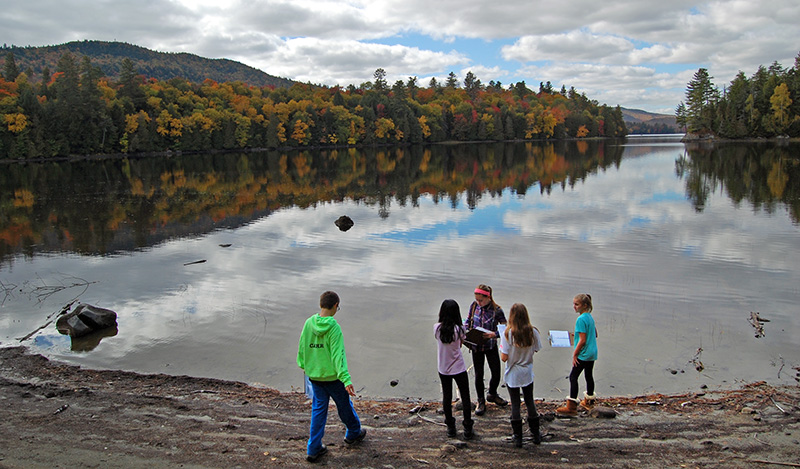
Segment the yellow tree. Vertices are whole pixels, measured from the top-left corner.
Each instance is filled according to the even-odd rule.
[[[14,113],[12,114],[6,114],[4,118],[5,122],[8,126],[8,130],[13,133],[18,133],[23,131],[27,126],[27,118],[24,114],[20,113]]]
[[[374,132],[376,137],[381,140],[390,138],[391,133],[395,128],[395,123],[391,119],[382,117],[376,120],[375,125],[375,130]]]
[[[773,112],[772,119],[776,129],[779,133],[785,131],[788,126],[791,122],[790,115],[790,107],[792,102],[786,82],[776,86],[773,94],[770,99],[771,108]]]
[[[299,144],[303,145],[307,145],[311,137],[310,132],[308,133],[309,125],[300,119],[296,119],[294,124],[293,131],[291,137],[294,140]]]
[[[431,131],[430,127],[427,122],[428,122],[428,117],[424,115],[421,115],[418,119],[423,138],[427,139],[431,136]]]
[[[162,111],[156,120],[157,126],[157,132],[161,135],[176,138],[181,136],[183,127],[181,120],[177,118],[173,118],[167,110],[162,110]]]

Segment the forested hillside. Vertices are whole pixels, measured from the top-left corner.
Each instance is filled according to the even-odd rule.
[[[164,53],[125,43],[86,40],[70,42],[65,44],[40,47],[4,47],[0,52],[4,58],[9,51],[14,55],[19,71],[27,74],[30,80],[39,80],[45,68],[55,72],[60,57],[69,51],[79,61],[85,56],[90,58],[93,65],[99,68],[105,76],[115,78],[119,76],[122,59],[129,58],[138,72],[148,78],[164,81],[174,78],[183,78],[194,83],[201,83],[206,79],[222,82],[229,81],[239,81],[255,86],[291,86],[292,80],[276,77],[242,63],[226,59],[210,59],[187,53]]]
[[[729,84],[721,90],[715,84],[707,69],[701,68],[697,71],[687,86],[686,101],[679,104],[676,110],[676,117],[679,125],[686,126],[689,132],[697,136],[716,136],[726,138],[800,137],[800,54],[797,55],[793,68],[786,69],[777,61],[768,67],[760,66],[750,78],[741,70]]]
[[[197,83],[185,78],[155,79],[143,74],[129,57],[120,60],[118,77],[108,77],[87,55],[79,58],[69,52],[63,54],[52,72],[44,67],[41,79],[31,79],[17,64],[13,52],[6,54],[0,86],[0,159],[23,159],[118,153],[226,150],[234,149],[428,143],[448,141],[487,141],[605,137],[621,137],[627,133],[620,108],[601,105],[573,89],[556,91],[547,83],[534,92],[523,81],[505,88],[493,83],[485,85],[469,71],[461,84],[452,72],[444,84],[432,79],[426,88],[419,85],[416,77],[388,85],[383,68],[376,70],[373,81],[341,88],[295,83],[291,87],[257,86],[236,80],[219,82],[209,78]]]
[[[632,134],[659,134],[678,133],[684,130],[677,125],[675,115],[670,115],[658,114],[636,109],[630,109],[622,108],[622,114],[629,132]]]

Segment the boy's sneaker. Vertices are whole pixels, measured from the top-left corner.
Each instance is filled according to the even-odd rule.
[[[323,455],[327,453],[327,449],[326,445],[322,444],[321,449],[314,455],[307,455],[307,461],[313,463],[317,462],[318,459]]]
[[[502,398],[498,395],[494,394],[490,394],[486,396],[486,401],[491,402],[499,406],[503,406],[507,405],[507,401]]]
[[[360,433],[356,437],[351,439],[345,438],[344,441],[346,444],[351,445],[361,441],[364,439],[367,433],[367,430],[362,428]]]

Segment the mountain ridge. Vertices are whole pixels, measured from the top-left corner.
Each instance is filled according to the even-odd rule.
[[[98,67],[107,77],[118,77],[123,59],[129,58],[139,74],[162,81],[174,78],[182,78],[199,84],[207,78],[218,82],[239,81],[255,86],[289,87],[296,82],[290,79],[275,76],[245,64],[229,59],[212,59],[185,52],[174,53],[168,52],[160,52],[124,42],[86,40],[54,45],[33,47],[5,46],[0,50],[4,56],[9,52],[13,53],[15,62],[20,71],[39,77],[46,66],[52,73],[56,71],[58,62],[64,53],[69,52],[76,56],[79,64],[83,56],[90,57],[93,66]]]
[[[660,133],[679,133],[683,131],[678,126],[675,115],[654,113],[638,109],[620,107],[624,121],[630,133],[643,133],[647,134]]]

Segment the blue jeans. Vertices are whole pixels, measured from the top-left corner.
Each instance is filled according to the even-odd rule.
[[[344,438],[355,439],[361,433],[361,423],[343,383],[339,380],[333,381],[320,381],[310,380],[313,389],[312,412],[310,426],[310,435],[307,446],[307,454],[314,456],[322,449],[322,439],[324,435],[327,419],[329,400],[333,398],[340,419],[345,425],[347,430]]]

